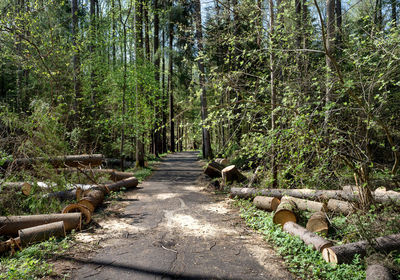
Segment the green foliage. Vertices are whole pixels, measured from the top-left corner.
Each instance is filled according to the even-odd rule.
[[[33,245],[15,253],[12,257],[0,257],[0,279],[8,279],[23,280],[40,279],[46,276],[50,276],[53,273],[52,266],[48,261],[64,253],[70,246],[71,239],[67,238],[59,240],[52,238],[47,241]]]

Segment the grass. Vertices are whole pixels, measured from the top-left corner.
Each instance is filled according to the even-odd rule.
[[[40,279],[46,276],[49,276],[53,274],[53,265],[49,263],[49,260],[53,259],[59,255],[63,254],[70,246],[72,240],[68,237],[63,239],[58,239],[52,238],[47,241],[32,245],[21,251],[17,252],[12,256],[5,256],[0,258],[0,279],[14,279],[27,280]]]
[[[314,250],[310,247],[306,245],[297,237],[292,236],[282,231],[281,227],[272,223],[272,214],[255,208],[252,203],[246,200],[237,200],[236,203],[241,209],[241,217],[245,220],[247,225],[263,234],[264,238],[275,246],[276,251],[283,257],[287,265],[288,269],[298,277],[302,279],[317,279],[358,280],[365,279],[365,263],[356,257],[352,264],[333,265],[325,262],[320,253]]]

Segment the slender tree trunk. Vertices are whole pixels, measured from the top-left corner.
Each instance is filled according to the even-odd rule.
[[[206,128],[206,120],[208,116],[207,107],[207,102],[205,80],[205,71],[202,57],[198,58],[199,78],[201,89],[201,107],[202,129],[202,137],[203,141],[202,145],[203,157],[208,159],[212,158],[212,154],[210,136],[208,128]],[[196,29],[196,33],[195,35],[198,48],[199,54],[202,55],[203,48],[203,44],[202,39],[203,39],[202,30],[202,26],[201,9],[200,0],[195,0],[194,3],[195,13]]]
[[[271,101],[271,129],[273,132],[276,128],[276,113],[274,112],[276,108],[276,90],[275,79],[276,71],[274,50],[275,42],[274,36],[275,34],[275,19],[274,4],[273,0],[269,0],[269,4],[270,22],[269,21],[270,29],[270,38],[269,42],[270,46],[270,79]],[[277,172],[276,154],[275,149],[273,144],[271,151],[271,162],[272,184],[272,188],[276,188],[278,184],[277,176],[278,170]]]
[[[391,19],[393,23],[393,26],[396,27],[397,25],[397,0],[391,0]]]
[[[325,102],[325,106],[331,106],[334,85],[334,75],[335,71],[333,62],[331,61],[330,57],[333,57],[335,50],[335,45],[334,41],[335,37],[335,0],[327,0],[326,3],[327,9],[326,30],[326,47],[327,51],[326,58],[327,73],[326,78],[326,87]],[[325,131],[327,130],[330,119],[331,109],[328,107],[325,113]]]
[[[77,41],[78,19],[78,0],[72,0],[71,10],[72,16],[72,34],[73,56],[73,70],[74,92],[74,101],[75,119],[78,123],[80,120],[80,104],[81,94],[80,71],[80,54],[79,50],[77,46]]]
[[[111,0],[111,6],[112,12],[111,10],[112,16],[112,62],[113,68],[115,67],[116,63],[116,43],[115,45],[116,37],[116,27],[115,20],[116,22],[115,15],[115,0]],[[78,0],[74,0],[72,1],[76,1]]]
[[[158,0],[154,0],[154,38],[153,43],[154,47],[154,51],[153,58],[154,56],[155,75],[155,79],[158,87],[160,82],[160,67],[159,44],[159,11]],[[161,153],[162,145],[161,141],[160,124],[160,111],[159,96],[159,92],[156,92],[156,101],[154,104],[155,115],[154,132],[154,145],[153,152],[154,150],[154,155],[158,157],[159,153]]]
[[[171,152],[175,152],[175,134],[174,113],[174,106],[173,85],[173,40],[174,36],[173,31],[173,24],[174,23],[170,22],[169,27],[169,72],[168,81],[169,103],[169,110],[170,132],[170,138]]]
[[[340,52],[341,48],[342,38],[342,7],[341,0],[336,0],[335,13],[336,11],[336,25],[337,29],[336,34],[336,46],[337,52]]]
[[[162,48],[161,52],[162,68],[162,74],[161,78],[162,86],[161,84],[162,94],[162,103],[163,101],[162,108],[162,142],[163,146],[162,150],[165,154],[168,150],[167,129],[167,115],[166,111],[168,108],[168,95],[167,97],[168,92],[165,88],[166,84],[165,82],[166,76],[166,72],[165,74],[166,69],[165,48],[165,28],[163,28],[162,31]]]

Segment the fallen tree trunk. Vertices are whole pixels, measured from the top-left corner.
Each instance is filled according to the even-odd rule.
[[[329,224],[327,220],[326,213],[321,211],[319,212],[315,212],[310,218],[307,223],[306,228],[308,230],[315,233],[320,233],[327,234],[329,229]]]
[[[280,200],[276,198],[272,197],[258,196],[256,196],[253,201],[254,205],[259,209],[270,211],[275,211],[280,203]]]
[[[307,200],[293,197],[289,196],[284,196],[281,198],[281,202],[290,201],[288,202],[294,203],[297,209],[305,211],[314,212],[326,211],[327,209],[326,205],[323,203]]]
[[[286,222],[283,226],[283,230],[287,232],[292,235],[297,236],[302,240],[303,240],[305,244],[310,245],[312,245],[314,249],[321,252],[323,249],[333,246],[332,242],[329,241],[323,238],[301,226],[293,222]]]
[[[237,196],[241,198],[250,198],[259,195],[267,196],[272,197],[276,197],[280,199],[285,195],[300,198],[312,200],[323,201],[331,199],[342,199],[348,201],[358,201],[358,196],[351,193],[346,192],[339,190],[323,190],[301,189],[266,189],[244,188],[232,188],[230,192],[232,197]]]
[[[119,181],[115,183],[108,184],[95,186],[95,187],[83,192],[82,197],[76,204],[71,204],[65,207],[62,211],[62,213],[80,212],[84,215],[85,219],[84,224],[89,223],[92,215],[95,210],[104,200],[104,196],[112,191],[117,191],[124,187],[128,189],[138,186],[138,181],[136,177],[131,177],[126,179]]]
[[[223,166],[225,166],[229,165],[229,161],[227,159],[223,158],[216,158],[214,161],[219,164]]]
[[[68,214],[46,214],[40,215],[20,216],[16,216],[0,217],[0,235],[14,236],[17,235],[19,230],[27,228],[34,227],[40,225],[63,221],[65,225],[65,230],[69,231],[75,229],[80,230],[82,218],[80,213],[70,213]]]
[[[328,202],[327,206],[328,210],[333,212],[340,213],[347,215],[348,215],[354,212],[355,210],[355,209],[351,203],[346,201],[343,201],[335,199],[330,199]]]
[[[30,168],[34,165],[42,163],[47,163],[51,164],[54,168],[71,167],[79,167],[86,166],[95,167],[101,165],[104,157],[100,154],[86,154],[82,155],[74,155],[60,156],[48,158],[43,157],[31,158],[18,158],[12,161],[6,161],[3,166],[8,167],[11,165],[20,168]]]
[[[392,191],[386,191],[386,188],[379,188],[375,190],[374,194],[374,198],[377,202],[385,204],[391,204],[395,205],[400,206],[400,192]]]
[[[388,268],[380,264],[371,264],[373,265],[368,265],[366,272],[366,280],[392,280],[394,279],[393,276]]]
[[[63,221],[62,221],[41,225],[29,228],[19,230],[18,232],[20,240],[21,247],[26,247],[27,245],[46,240],[52,237],[65,237],[66,235]]]
[[[10,191],[14,192],[17,191],[21,191],[25,196],[29,196],[31,192],[32,188],[32,186],[30,183],[24,182],[6,182],[1,184],[1,192],[6,192]]]
[[[247,178],[237,169],[235,165],[231,165],[229,166],[224,168],[221,172],[224,184],[227,185],[234,182],[234,181],[241,182],[245,181]]]
[[[373,240],[373,244],[368,243],[368,241],[361,241],[332,247],[324,249],[322,253],[323,258],[328,262],[333,263],[341,264],[342,263],[350,263],[353,259],[355,254],[359,254],[363,258],[366,254],[367,249],[372,248],[380,252],[384,252],[388,253],[391,251],[395,251],[400,249],[400,234],[394,234],[386,236],[377,238]]]
[[[133,177],[134,173],[130,172],[126,172],[118,171],[114,169],[84,169],[68,168],[64,168],[62,169],[58,169],[58,172],[65,174],[70,174],[77,173],[77,174],[81,173],[95,175],[104,175],[102,174],[109,176],[110,179],[115,182],[118,181],[128,178]]]
[[[286,202],[281,202],[277,208],[273,216],[273,223],[275,224],[279,224],[282,226],[286,223],[290,221],[296,223],[297,221],[295,213],[295,205],[289,202],[290,201],[284,201]]]

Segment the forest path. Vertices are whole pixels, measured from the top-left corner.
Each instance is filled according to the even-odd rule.
[[[152,176],[140,185],[141,189],[128,192],[123,199],[125,206],[113,219],[106,217],[100,223],[102,231],[108,233],[99,242],[103,247],[87,258],[73,259],[81,266],[71,274],[73,279],[141,279],[271,279],[294,279],[284,266],[283,262],[260,236],[247,228],[238,215],[238,210],[229,206],[227,198],[205,192],[198,182],[203,173],[195,152],[184,152],[169,155],[163,159]]]

